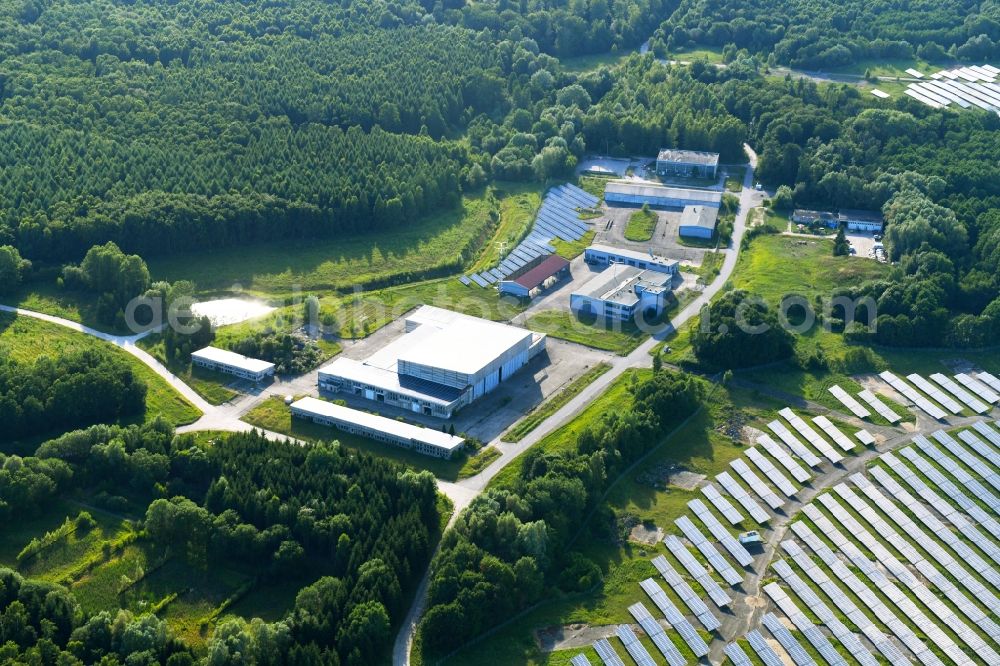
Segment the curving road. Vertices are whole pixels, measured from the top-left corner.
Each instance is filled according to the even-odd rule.
[[[482,491],[493,477],[533,445],[582,411],[628,369],[636,367],[648,367],[651,363],[650,351],[668,335],[688,322],[723,288],[735,269],[750,210],[761,204],[765,194],[754,189],[754,172],[757,165],[757,155],[749,146],[744,145],[750,164],[746,171],[740,198],[740,207],[735,220],[731,247],[723,251],[725,257],[719,275],[698,297],[673,318],[667,330],[647,340],[627,356],[612,361],[612,369],[602,375],[515,445],[501,442],[499,437],[490,443],[503,454],[478,475],[459,481],[455,486],[470,492],[452,498],[456,508],[451,521]],[[412,605],[394,643],[393,666],[408,666],[416,627],[426,607],[426,595],[430,573],[429,569],[423,577]]]

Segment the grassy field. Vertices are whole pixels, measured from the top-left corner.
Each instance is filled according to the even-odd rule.
[[[518,442],[549,417],[560,409],[577,395],[587,386],[592,383],[599,377],[612,368],[608,363],[599,363],[589,369],[552,397],[529,413],[503,435],[503,441],[512,442]]]
[[[499,223],[490,241],[485,244],[481,253],[468,269],[469,272],[479,272],[496,266],[500,259],[498,252],[502,246],[509,252],[515,246],[528,234],[538,209],[541,204],[541,189],[536,185],[503,183],[495,192],[499,207]]]
[[[200,412],[179,394],[164,380],[136,358],[110,344],[61,326],[27,317],[19,317],[6,313],[0,313],[0,353],[9,354],[11,358],[21,362],[31,362],[43,354],[52,357],[85,349],[101,347],[124,359],[132,366],[133,370],[147,385],[146,412],[138,420],[150,420],[161,414],[175,426],[190,423],[200,418]]]
[[[702,60],[712,64],[717,64],[722,63],[722,49],[709,47],[702,47],[704,48],[684,49],[669,53],[666,59],[684,62],[692,62],[698,60]]]
[[[624,356],[634,350],[649,335],[630,322],[605,322],[599,321],[592,323],[582,320],[571,312],[560,310],[545,310],[529,316],[525,325],[529,329],[547,334],[553,337],[573,342],[597,349],[608,351]]]
[[[655,212],[647,209],[640,209],[631,214],[624,230],[624,235],[627,240],[638,242],[648,241],[652,236],[655,230],[658,218]]]
[[[581,239],[574,241],[564,241],[560,239],[553,239],[552,246],[556,249],[556,253],[566,259],[571,260],[583,253],[586,248],[590,246],[596,233],[592,230],[587,230]]]
[[[605,579],[596,589],[577,595],[550,593],[542,604],[482,640],[464,648],[443,662],[449,666],[464,666],[479,663],[512,663],[550,666],[567,664],[576,653],[583,652],[598,664],[591,648],[544,653],[539,648],[533,633],[539,629],[574,624],[609,625],[633,621],[626,608],[634,602],[646,599],[637,583],[647,577],[658,577],[650,561],[656,554],[672,558],[662,545],[652,546],[629,541],[623,545],[586,539],[578,544],[583,553],[602,567]],[[773,418],[782,404],[743,390],[717,387],[711,392],[705,408],[662,442],[633,472],[623,475],[610,487],[605,502],[617,514],[631,514],[643,523],[652,523],[670,533],[678,533],[672,521],[688,511],[686,503],[701,493],[674,486],[654,487],[639,470],[679,464],[692,473],[711,475],[723,470],[731,460],[742,453],[743,447],[718,431],[737,411],[753,424],[761,424]],[[649,370],[634,370],[624,375],[572,422],[544,438],[537,446],[550,454],[575,446],[577,435],[608,412],[619,410],[630,400],[628,388],[635,379],[648,376]],[[489,487],[511,487],[517,478],[516,462],[495,477]],[[668,586],[664,586],[666,592],[680,608],[682,603]],[[691,654],[685,654],[690,663],[697,661]],[[651,654],[657,654],[654,647],[646,645]],[[681,571],[679,563],[673,561],[674,567]]]
[[[703,255],[702,262],[697,271],[699,285],[707,285],[712,283],[721,271],[725,256],[718,252],[708,252]]]
[[[285,298],[295,290],[321,293],[348,289],[354,285],[407,280],[408,276],[426,274],[457,262],[465,266],[478,260],[481,252],[493,250],[487,246],[499,223],[499,203],[492,190],[464,198],[460,206],[401,228],[378,233],[343,234],[334,238],[281,242],[229,248],[149,260],[151,274],[157,279],[194,281],[202,293],[233,291],[236,284],[246,292],[265,298]]]
[[[238,396],[238,392],[226,387],[235,379],[231,376],[192,365],[190,361],[182,364],[175,360],[167,360],[163,339],[159,334],[152,334],[139,341],[136,345],[148,352],[211,404],[220,405],[229,401]]]
[[[493,448],[485,448],[479,455],[471,456],[457,455],[452,461],[431,457],[389,444],[372,440],[300,419],[293,419],[289,409],[280,398],[269,398],[256,406],[242,418],[245,422],[258,427],[305,441],[338,441],[344,446],[394,460],[412,469],[429,471],[442,480],[452,481],[476,474],[498,456]]]
[[[614,67],[631,55],[630,51],[627,50],[622,52],[610,52],[606,53],[573,57],[561,59],[560,64],[565,72],[577,74],[597,69],[600,67]]]

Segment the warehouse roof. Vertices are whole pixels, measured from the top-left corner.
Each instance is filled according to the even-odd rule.
[[[225,365],[254,373],[264,372],[274,368],[274,364],[262,360],[250,358],[231,351],[209,346],[200,350],[191,353],[192,359],[200,359],[206,361]]]
[[[605,193],[620,194],[624,195],[673,199],[680,199],[717,204],[721,203],[722,193],[718,191],[684,188],[666,187],[648,183],[621,181],[611,181],[606,186]]]
[[[719,159],[719,154],[707,152],[671,149],[661,149],[657,157],[657,161],[666,161],[684,164],[692,164],[717,166]]]
[[[680,222],[680,227],[698,227],[713,230],[715,229],[718,213],[718,209],[710,206],[686,206],[683,211]]]
[[[405,375],[398,374],[395,369],[389,370],[345,357],[339,357],[319,371],[320,376],[331,375],[362,384],[373,386],[410,398],[421,400],[447,408],[462,395],[463,390]]]
[[[628,306],[636,304],[639,300],[636,290],[637,285],[648,291],[665,291],[671,279],[669,275],[654,271],[624,266],[611,266],[587,282],[576,294],[604,301],[614,302]]]
[[[439,329],[433,335],[429,335],[418,345],[414,345],[398,356],[400,361],[465,374],[474,374],[502,355],[506,351],[532,337],[534,333],[524,329],[472,317],[462,317]]]
[[[882,222],[884,218],[880,212],[864,210],[840,209],[838,217],[842,220]]]
[[[648,253],[624,248],[620,248],[601,244],[593,244],[586,250],[598,252],[618,257],[646,262],[647,264],[654,263],[666,266],[672,266],[676,269],[679,265],[679,261]]]
[[[335,404],[311,397],[304,397],[291,406],[293,410],[352,424],[371,431],[383,432],[403,439],[415,441],[450,451],[460,448],[464,443],[464,439],[433,429],[402,422]]]
[[[529,290],[533,289],[541,285],[545,280],[563,270],[569,266],[569,262],[561,256],[555,255],[549,255],[532,267],[526,266],[527,270],[520,274],[516,272],[509,277],[508,279]]]

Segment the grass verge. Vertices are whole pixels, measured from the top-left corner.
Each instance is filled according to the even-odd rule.
[[[649,240],[655,231],[658,218],[655,212],[645,208],[633,212],[630,216],[624,231],[625,239],[635,242],[644,242]]]
[[[592,383],[599,377],[612,368],[608,363],[598,363],[576,379],[547,401],[537,407],[506,432],[502,437],[503,441],[514,443],[518,442],[566,404],[582,391],[587,386]]]

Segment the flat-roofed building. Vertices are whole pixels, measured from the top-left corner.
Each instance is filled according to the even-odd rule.
[[[709,206],[688,206],[683,209],[679,227],[679,236],[707,239],[711,239],[714,234],[720,209]]]
[[[711,206],[717,208],[721,207],[722,192],[711,190],[669,187],[640,182],[620,181],[611,181],[605,187],[605,199],[606,203],[634,206],[640,206],[647,204],[652,207],[682,209],[687,206]]]
[[[658,155],[656,163],[656,172],[658,176],[682,176],[687,177],[710,178],[716,177],[720,154],[707,152],[673,149],[661,149]]]
[[[595,315],[602,318],[632,321],[638,313],[657,316],[663,311],[670,288],[671,276],[664,273],[624,266],[615,265],[606,269],[586,283],[579,291],[571,294],[570,301],[571,310],[578,315]]]
[[[320,370],[318,382],[320,391],[346,393],[411,411],[442,418],[451,418],[454,412],[495,389],[545,349],[545,336],[531,331],[430,306],[423,306],[409,315],[404,322],[405,333],[363,361],[340,357]]]
[[[651,252],[645,253],[628,249],[599,244],[595,244],[585,249],[584,258],[587,263],[593,265],[605,265],[616,264],[659,272],[673,275],[677,273],[680,265],[679,261],[656,255]]]
[[[822,224],[826,226],[837,226],[837,216],[830,212],[805,209],[795,209],[790,216],[793,223],[807,225]]]
[[[217,348],[211,346],[191,353],[192,364],[208,369],[236,376],[241,378],[259,382],[274,375],[275,365],[269,362],[244,356],[231,351]]]
[[[521,298],[530,298],[549,281],[557,281],[569,275],[570,262],[558,255],[549,255],[536,258],[501,281],[499,287],[499,293],[508,294]]]
[[[441,458],[451,458],[455,452],[462,449],[465,442],[463,438],[434,429],[410,424],[342,406],[311,397],[305,397],[292,404],[291,411],[293,416],[310,420],[318,424],[334,427],[344,432],[392,444],[424,454]]]
[[[861,210],[841,209],[837,217],[839,222],[846,225],[848,230],[874,233],[878,233],[882,231],[884,220],[883,216],[879,212]]]

